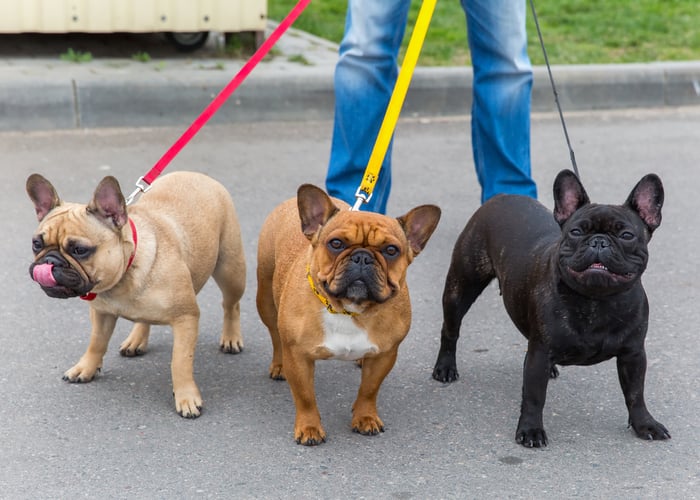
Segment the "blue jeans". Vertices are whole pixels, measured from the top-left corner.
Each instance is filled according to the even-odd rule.
[[[532,71],[527,52],[527,37],[525,28],[526,0],[461,0],[468,26],[468,39],[473,65],[472,142],[474,164],[482,192],[482,202],[499,193],[513,193],[537,197],[536,185],[531,177],[530,156],[530,102],[532,82]],[[349,0],[344,37],[340,45],[339,58],[335,72],[335,119],[326,187],[329,193],[352,204],[377,136],[398,74],[397,57],[405,31],[410,0]],[[391,148],[390,144],[371,200],[362,209],[385,213],[391,185]]]

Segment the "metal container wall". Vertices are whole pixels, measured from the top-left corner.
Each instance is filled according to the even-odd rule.
[[[267,0],[0,0],[0,33],[23,33],[27,32],[50,33],[84,32],[89,33],[132,32],[187,32],[220,31],[225,32],[264,31],[267,19]]]

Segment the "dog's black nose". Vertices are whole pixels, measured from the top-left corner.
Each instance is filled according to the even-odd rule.
[[[49,252],[45,257],[43,261],[45,262],[43,263],[51,264],[55,266],[62,267],[66,264],[65,263],[64,259],[59,255],[61,254],[57,254],[54,252]]]
[[[356,264],[361,265],[369,265],[373,263],[374,259],[373,255],[369,251],[362,249],[356,249],[351,255],[351,261]]]
[[[601,250],[610,246],[610,243],[608,239],[602,236],[594,236],[589,242],[589,246],[595,249]]]

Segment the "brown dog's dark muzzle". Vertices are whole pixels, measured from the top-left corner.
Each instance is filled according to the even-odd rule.
[[[341,276],[336,276],[336,284],[333,290],[327,290],[337,298],[343,299],[348,299],[358,304],[367,301],[379,303],[384,302],[388,297],[383,295],[384,286],[384,282],[378,274],[378,268],[376,260],[373,254],[365,249],[362,248],[354,250],[349,257]]]

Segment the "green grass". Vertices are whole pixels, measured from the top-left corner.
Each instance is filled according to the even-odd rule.
[[[60,55],[60,59],[64,61],[72,62],[77,63],[90,62],[92,59],[92,55],[90,52],[86,52],[76,51],[69,47],[66,52]]]
[[[141,51],[136,53],[132,54],[131,59],[135,61],[140,62],[146,63],[151,61],[151,56],[146,52]]]
[[[700,60],[700,0],[534,0],[550,62],[556,64],[618,63],[684,60]],[[457,0],[438,0],[419,63],[423,65],[460,65],[469,63],[464,15]],[[336,42],[340,41],[343,32],[347,0],[314,0],[295,23],[296,28]],[[532,15],[528,5],[528,23],[529,53],[534,65],[544,63]],[[268,0],[269,18],[281,21],[297,0]],[[404,45],[408,42],[420,5],[420,0],[413,0]]]

